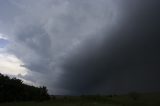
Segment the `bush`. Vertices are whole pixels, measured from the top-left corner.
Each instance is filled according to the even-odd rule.
[[[31,101],[35,100],[37,101],[41,101],[49,99],[49,96],[47,92],[47,88],[43,86],[44,87],[36,87],[24,84],[23,83],[21,80],[14,78],[10,78],[7,76],[3,76],[5,75],[0,74],[0,102],[5,102],[22,101]]]

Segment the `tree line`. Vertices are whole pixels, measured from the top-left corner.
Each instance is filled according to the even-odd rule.
[[[24,84],[21,79],[11,78],[7,76],[5,76],[1,74],[0,75],[0,102],[8,102],[25,101],[39,101],[48,100],[50,97],[48,93],[47,88],[45,86],[41,87],[36,87]]]

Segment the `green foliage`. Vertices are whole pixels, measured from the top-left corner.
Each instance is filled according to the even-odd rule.
[[[3,76],[5,75],[0,74],[0,102],[7,102],[24,101],[34,101],[32,100],[40,101],[49,99],[49,96],[47,92],[47,88],[43,86],[44,87],[36,87],[24,84],[23,83],[21,80],[14,78],[10,78],[7,76]]]

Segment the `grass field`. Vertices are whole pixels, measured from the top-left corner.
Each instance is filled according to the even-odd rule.
[[[26,102],[4,103],[0,104],[0,106],[160,106],[160,94],[158,93],[150,93],[148,94],[143,94],[133,95],[133,94],[117,96],[89,96],[89,97],[67,96],[59,98],[55,98],[57,99],[41,102]]]
[[[119,105],[109,104],[103,103],[105,104],[101,103],[93,103],[95,102],[91,103],[61,103],[47,102],[38,103],[34,102],[29,102],[27,103],[11,103],[1,104],[0,106],[121,106]]]

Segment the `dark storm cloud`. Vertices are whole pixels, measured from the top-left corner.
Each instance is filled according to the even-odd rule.
[[[30,70],[27,75],[22,78],[40,85],[46,85],[49,89],[50,93],[57,94],[91,94],[101,93],[105,94],[110,93],[119,93],[133,91],[152,91],[159,90],[159,66],[160,62],[159,39],[160,18],[159,11],[160,2],[157,0],[153,1],[149,0],[86,0],[38,0],[40,1],[26,0],[24,1],[16,0],[12,3],[23,12],[16,16],[12,32],[12,35],[7,35],[12,44],[8,51],[14,54],[24,63],[24,67]]]
[[[42,0],[36,1],[30,0],[24,1],[16,0],[14,1],[9,1],[23,12],[15,16],[13,29],[11,30],[11,34],[8,34],[7,38],[9,38],[11,42],[10,47],[8,47],[8,52],[15,55],[24,63],[23,67],[25,67],[29,70],[28,75],[25,76],[24,79],[40,85],[46,85],[49,89],[50,92],[57,94],[61,94],[72,93],[71,91],[62,87],[56,86],[61,82],[61,78],[66,77],[62,75],[67,71],[62,67],[64,60],[67,60],[72,57],[71,55],[77,50],[75,49],[81,47],[87,49],[81,46],[84,41],[93,37],[93,39],[102,39],[103,37],[101,33],[98,38],[96,38],[97,34],[105,27],[108,27],[108,29],[116,23],[118,13],[116,7],[111,0],[95,0],[94,2],[91,0],[82,1],[78,0],[74,1],[75,0]]]
[[[133,91],[156,91],[160,89],[159,79],[160,71],[159,73],[160,66],[159,68],[160,60],[160,45],[159,41],[160,29],[159,31],[160,25],[160,11],[159,5],[160,7],[160,1],[145,1],[143,2],[135,1],[126,3],[128,7],[123,9],[127,9],[123,22],[119,28],[112,30],[114,32],[108,33],[102,33],[107,36],[109,34],[110,38],[106,37],[101,46],[97,48],[97,43],[93,41],[83,45],[83,49],[78,50],[78,54],[73,55],[71,59],[68,60],[64,63],[63,68],[65,71],[62,78],[60,86],[70,90],[74,93],[82,94],[89,93],[119,93]],[[90,39],[96,41],[96,37],[95,39]]]

